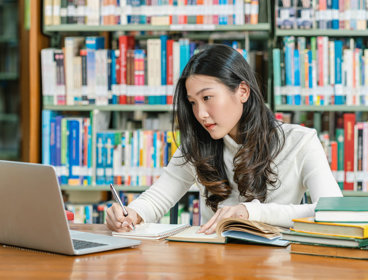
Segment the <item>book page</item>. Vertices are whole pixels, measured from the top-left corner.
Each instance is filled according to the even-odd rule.
[[[225,243],[225,238],[221,236],[218,236],[216,233],[212,234],[197,233],[200,227],[198,226],[192,226],[174,235],[167,238],[167,240],[176,241],[197,242],[219,243]]]
[[[170,224],[148,223],[143,223],[135,226],[135,230],[134,230],[127,232],[112,232],[113,236],[130,237],[134,238],[155,239],[165,238],[166,237],[174,234],[181,231],[186,228],[190,226],[186,224]]]

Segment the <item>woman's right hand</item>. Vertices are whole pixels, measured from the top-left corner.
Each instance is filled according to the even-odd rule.
[[[114,203],[111,207],[107,209],[107,215],[106,220],[107,226],[110,230],[120,232],[126,232],[131,230],[131,224],[135,225],[141,223],[142,219],[135,210],[131,209],[132,208],[126,207],[126,208],[128,212],[128,216],[124,217],[123,211],[120,205],[116,203]]]

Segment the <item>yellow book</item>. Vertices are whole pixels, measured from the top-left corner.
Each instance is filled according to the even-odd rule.
[[[301,232],[326,235],[343,237],[362,238],[368,238],[368,223],[339,223],[315,222],[313,217],[308,217],[306,218],[293,219],[294,225],[290,230]]]

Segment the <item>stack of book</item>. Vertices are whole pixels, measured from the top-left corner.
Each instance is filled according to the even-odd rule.
[[[315,217],[311,217],[294,219],[294,225],[290,230],[282,232],[282,238],[291,242],[290,251],[292,253],[313,255],[339,257],[357,259],[368,259],[368,197],[327,197],[319,199],[315,211]]]

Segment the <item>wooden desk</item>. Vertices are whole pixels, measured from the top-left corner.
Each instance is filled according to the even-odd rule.
[[[65,256],[8,247],[0,246],[0,279],[13,279],[17,278],[30,279],[181,279],[251,279],[255,278],[266,279],[368,279],[368,261],[289,254],[288,249],[255,245],[231,244],[221,245],[193,243],[168,242],[164,240],[159,241],[143,241],[139,247],[75,257]],[[109,234],[104,225],[71,225],[72,229]]]

